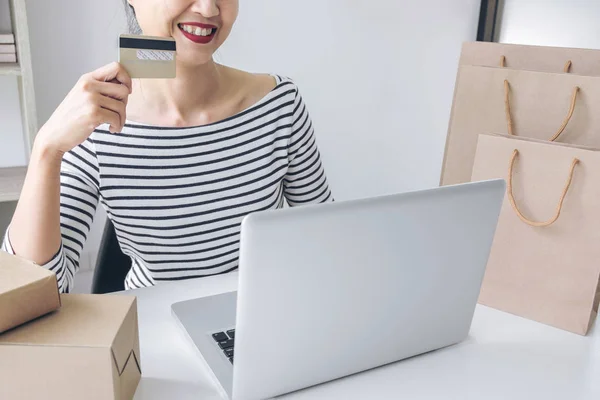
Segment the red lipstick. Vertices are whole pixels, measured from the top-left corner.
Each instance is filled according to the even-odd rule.
[[[190,40],[196,43],[201,44],[207,44],[211,42],[216,34],[217,30],[217,26],[213,25],[200,23],[196,22],[185,22],[183,23],[179,23],[178,26],[183,35]],[[183,26],[191,26],[202,29],[206,29],[211,30],[210,34],[208,36],[204,36],[196,35],[193,33],[188,32],[183,29]]]

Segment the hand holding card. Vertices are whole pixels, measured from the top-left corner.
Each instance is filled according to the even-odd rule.
[[[119,42],[119,62],[128,72],[131,78],[155,78],[162,79],[175,78],[176,74],[176,43],[174,39],[162,37],[121,34]]]
[[[98,125],[108,124],[110,132],[116,133],[121,131],[125,123],[126,117],[126,109],[128,98],[132,91],[132,81],[126,70],[117,61],[85,74],[81,77],[37,134],[36,139],[37,147],[62,155],[85,141]]]

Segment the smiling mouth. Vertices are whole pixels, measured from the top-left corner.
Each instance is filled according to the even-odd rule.
[[[183,24],[181,23],[177,25],[183,32],[197,37],[204,38],[208,38],[212,36],[217,32],[217,28],[213,27],[203,27],[195,25]]]

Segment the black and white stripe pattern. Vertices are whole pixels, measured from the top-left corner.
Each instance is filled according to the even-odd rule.
[[[187,279],[229,272],[237,268],[241,219],[250,212],[283,207],[285,201],[292,206],[333,200],[319,154],[310,117],[296,86],[291,80],[277,77],[277,87],[255,105],[236,115],[213,124],[186,128],[177,128],[127,124],[122,133],[113,135],[103,127],[98,128],[86,142],[65,155],[61,173],[61,228],[63,241],[60,251],[45,266],[57,272],[61,289],[66,292],[73,286],[73,277],[99,201],[114,224],[122,251],[132,258],[132,268],[126,279],[126,289],[151,286],[159,282]],[[2,249],[13,252],[7,235]]]

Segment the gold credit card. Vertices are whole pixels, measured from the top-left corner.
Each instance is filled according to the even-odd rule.
[[[176,74],[176,41],[172,38],[138,35],[122,34],[119,38],[119,62],[127,71],[132,78],[154,78],[162,79],[175,78]]]

